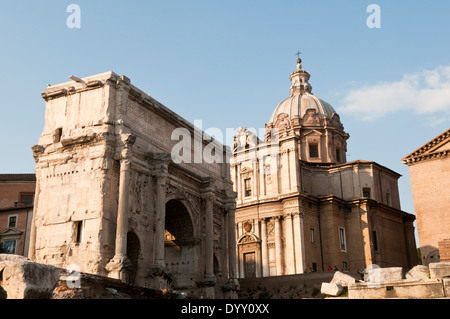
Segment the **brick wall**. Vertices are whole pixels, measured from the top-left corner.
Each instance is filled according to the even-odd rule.
[[[445,262],[450,262],[450,238],[446,238],[448,239],[443,239],[443,240],[438,242],[438,245],[440,257],[440,261]]]
[[[21,194],[26,195],[33,195],[35,192],[36,183],[34,174],[0,174],[0,209],[7,208],[23,206],[25,205],[21,201]],[[33,204],[31,201],[31,205]]]
[[[422,161],[416,164],[409,166],[414,203],[417,223],[417,227],[422,256],[426,256],[430,250],[438,249],[438,242],[448,237],[450,226],[450,220],[448,217],[448,211],[450,200],[450,164],[450,156],[445,158]]]

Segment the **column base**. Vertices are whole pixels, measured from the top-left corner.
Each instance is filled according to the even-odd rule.
[[[206,275],[203,280],[197,282],[197,286],[200,287],[212,287],[216,286],[216,277],[213,275]]]
[[[130,260],[125,256],[119,256],[115,255],[108,263],[105,267],[105,268],[108,272],[108,277],[121,280],[123,282],[127,283],[128,281],[128,269],[133,266]]]
[[[223,289],[226,291],[239,291],[240,289],[240,285],[237,279],[233,278],[230,278],[227,283],[226,282],[223,286]]]
[[[154,289],[170,289],[173,281],[173,276],[169,269],[166,266],[158,264],[157,264],[150,266],[147,272],[147,277],[152,279],[152,285]]]

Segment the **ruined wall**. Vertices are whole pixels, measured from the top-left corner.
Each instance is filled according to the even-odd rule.
[[[113,118],[113,110],[108,102],[113,95],[110,85],[101,84],[112,75],[109,73],[101,75],[101,80],[85,80],[88,86],[81,86],[75,83],[56,86],[42,94],[46,100],[45,125],[38,144],[33,147],[36,164],[37,191],[35,205],[35,226],[38,230],[34,244],[36,261],[62,267],[76,264],[81,267],[81,271],[105,274],[104,266],[107,258],[112,252],[111,242],[115,229],[113,225],[117,205],[118,167],[114,160]]]

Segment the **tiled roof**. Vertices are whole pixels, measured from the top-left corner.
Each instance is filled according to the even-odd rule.
[[[36,177],[34,173],[32,174],[0,174],[0,182],[4,181],[36,181]]]

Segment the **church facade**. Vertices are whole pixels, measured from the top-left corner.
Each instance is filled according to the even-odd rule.
[[[372,161],[360,160],[347,162],[346,156],[348,133],[346,133],[338,115],[331,105],[311,93],[310,76],[301,66],[301,59],[297,59],[297,69],[290,76],[291,83],[290,96],[277,105],[266,125],[266,134],[263,142],[253,132],[241,127],[234,139],[233,153],[230,163],[231,176],[237,196],[236,226],[237,242],[237,270],[239,278],[248,278],[297,274],[313,271],[326,271],[330,267],[355,272],[373,264],[383,267],[402,266],[408,269],[417,264],[417,257],[413,223],[416,217],[401,210],[398,187],[399,174]]]
[[[200,135],[200,140],[189,140],[192,149],[204,151],[209,144],[193,125],[133,85],[129,78],[109,72],[81,79],[71,76],[72,81],[48,87],[42,94],[46,102],[45,125],[37,145],[32,147],[35,160],[36,190],[30,244],[30,258],[35,261],[64,268],[116,278],[128,283],[155,289],[172,289],[216,298],[232,296],[237,289],[235,251],[235,196],[229,176],[229,166],[225,161],[201,162],[180,162],[170,153],[178,141],[171,135],[176,129],[190,136]],[[226,154],[225,146],[216,144],[215,155]]]

